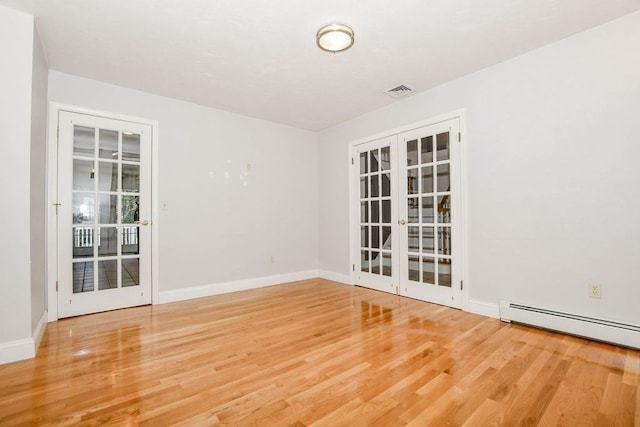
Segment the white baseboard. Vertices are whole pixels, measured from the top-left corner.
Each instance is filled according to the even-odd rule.
[[[34,358],[36,354],[48,322],[48,312],[45,310],[38,323],[32,337],[24,339],[0,343],[0,364],[4,364],[22,360]]]
[[[499,304],[490,303],[476,300],[469,300],[468,311],[472,313],[494,318],[499,319],[500,317],[500,311]]]
[[[222,294],[227,293],[275,285],[290,282],[310,279],[318,277],[318,270],[309,270],[300,272],[277,275],[227,282],[218,283],[193,287],[163,291],[159,292],[159,304],[167,303]]]
[[[318,273],[318,277],[324,279],[333,281],[345,284],[350,285],[350,277],[351,276],[342,274],[329,271],[319,270]]]
[[[0,343],[0,364],[10,363],[21,360],[33,358],[35,355],[33,338],[24,339],[2,343]]]

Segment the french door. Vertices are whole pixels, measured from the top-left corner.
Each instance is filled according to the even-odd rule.
[[[459,128],[459,119],[453,119],[414,130],[353,146],[353,180],[358,186],[351,194],[357,194],[357,228],[359,235],[355,240],[354,257],[358,261],[354,266],[355,283],[375,289],[458,308],[462,305],[462,240]]]
[[[151,130],[148,125],[62,111],[59,115],[58,172],[58,222],[57,229],[58,261],[58,314],[59,318],[151,303]]]

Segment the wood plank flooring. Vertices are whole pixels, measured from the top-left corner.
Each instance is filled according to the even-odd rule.
[[[36,359],[0,366],[0,425],[213,425],[286,425],[425,426],[554,425],[640,426],[640,352],[560,334],[518,326],[448,308],[357,287],[352,287],[318,279],[158,306],[148,306],[72,318],[49,324]]]

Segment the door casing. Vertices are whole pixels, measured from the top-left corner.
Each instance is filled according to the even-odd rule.
[[[152,304],[159,304],[159,263],[159,243],[158,239],[160,222],[158,209],[159,181],[158,130],[159,126],[158,121],[154,120],[121,114],[90,109],[61,103],[49,102],[47,146],[47,199],[46,262],[47,316],[49,322],[58,320],[58,303],[57,280],[58,276],[57,229],[57,220],[56,205],[58,201],[58,121],[60,112],[65,111],[123,121],[127,121],[149,125],[152,133],[151,138],[152,151],[151,158],[151,192],[152,202],[151,213],[153,224],[151,232],[152,237],[151,252],[151,298]]]

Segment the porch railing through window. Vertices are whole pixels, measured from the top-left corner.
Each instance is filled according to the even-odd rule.
[[[76,227],[74,230],[74,248],[88,248],[94,245],[94,227]],[[120,229],[121,245],[138,245],[138,227],[133,226],[131,227],[123,227]],[[95,239],[95,243],[100,247],[100,229],[99,227]]]

